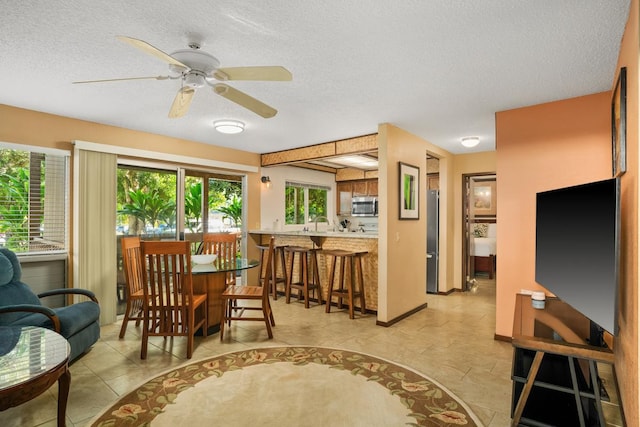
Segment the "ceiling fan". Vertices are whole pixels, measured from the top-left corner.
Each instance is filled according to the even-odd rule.
[[[195,42],[188,43],[189,49],[184,49],[168,54],[144,41],[126,36],[117,36],[118,39],[162,60],[169,64],[170,75],[157,76],[121,78],[72,82],[76,84],[151,79],[160,80],[171,80],[180,79],[182,84],[175,97],[168,115],[171,119],[181,117],[187,113],[196,90],[207,85],[211,87],[215,93],[265,118],[270,118],[276,115],[277,110],[270,106],[224,83],[215,83],[219,81],[249,80],[254,81],[292,81],[292,74],[285,68],[281,66],[259,66],[220,68],[220,62],[213,56],[200,50],[200,44]]]

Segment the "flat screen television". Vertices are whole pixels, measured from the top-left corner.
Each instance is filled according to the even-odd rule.
[[[620,200],[620,186],[619,177],[606,180],[537,193],[536,200],[536,242],[535,281],[591,320],[590,344],[602,346],[602,329],[616,336],[617,332],[616,319],[619,272]]]

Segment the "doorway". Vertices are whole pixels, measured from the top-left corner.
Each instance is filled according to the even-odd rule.
[[[497,231],[497,182],[495,173],[481,173],[477,174],[463,174],[463,227],[463,250],[462,275],[464,279],[463,291],[476,291],[479,279],[495,280],[497,261],[496,241]]]
[[[439,291],[439,265],[440,261],[439,250],[439,226],[440,228],[439,215],[440,208],[439,199],[440,196],[439,191],[440,187],[439,182],[439,170],[440,166],[438,158],[434,157],[427,153],[427,189],[426,193],[427,201],[427,251],[426,258],[427,278],[426,293],[437,294]]]

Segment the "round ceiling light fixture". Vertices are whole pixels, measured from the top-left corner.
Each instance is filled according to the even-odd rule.
[[[469,149],[478,145],[480,141],[480,139],[481,138],[473,136],[475,137],[465,137],[461,139],[461,144]]]
[[[244,128],[244,123],[239,121],[233,120],[222,120],[214,122],[214,127],[218,132],[226,134],[235,134],[243,132]]]

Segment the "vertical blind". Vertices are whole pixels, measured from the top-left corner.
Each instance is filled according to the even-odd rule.
[[[101,306],[100,325],[116,322],[117,314],[117,301],[115,287],[117,282],[116,243],[115,229],[116,223],[116,184],[117,156],[113,154],[82,150],[75,147],[74,159],[74,249],[73,253],[74,267],[74,286],[91,290],[96,294]]]

